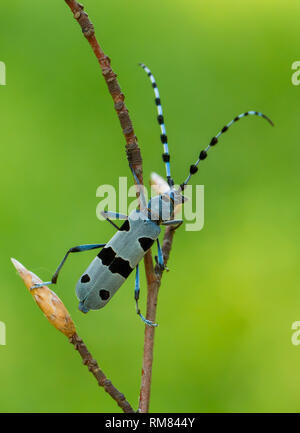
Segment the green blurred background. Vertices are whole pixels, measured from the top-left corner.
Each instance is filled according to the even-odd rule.
[[[249,118],[236,125],[211,153],[191,183],[205,184],[205,228],[199,232],[178,231],[169,264],[171,272],[164,276],[159,298],[151,407],[155,412],[258,411],[300,411],[300,346],[293,346],[291,324],[300,318],[299,261],[299,218],[300,156],[299,137],[300,89],[291,84],[291,63],[299,59],[299,1],[254,0],[245,2],[215,0],[113,1],[84,0],[84,4],[95,26],[98,37],[119,78],[142,150],[146,180],[153,169],[163,176],[162,153],[152,91],[146,76],[136,63],[143,61],[152,69],[159,85],[167,124],[174,177],[179,184],[185,178],[189,166],[214,134],[238,113],[251,109],[264,111],[277,124],[274,130],[262,119]],[[0,33],[0,59],[7,65],[7,87],[0,86],[1,194],[1,287],[0,320],[7,325],[7,346],[0,346],[0,412],[115,412],[118,407],[96,384],[65,337],[50,326],[32,300],[9,260],[13,256],[47,281],[68,248],[83,243],[105,242],[115,233],[111,225],[96,220],[96,188],[102,184],[118,185],[118,177],[130,175],[124,149],[124,139],[109,95],[95,58],[64,1],[43,2],[15,0],[1,4]],[[84,315],[79,311],[74,289],[77,280],[95,254],[91,252],[71,257],[55,289],[70,311],[81,336],[106,373],[133,405],[137,408],[142,360],[144,328],[136,316],[133,298],[134,276],[130,277],[106,309]],[[141,310],[145,310],[145,279],[143,274]]]

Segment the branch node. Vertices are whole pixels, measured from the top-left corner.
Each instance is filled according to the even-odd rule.
[[[106,388],[110,387],[112,384],[110,380],[109,379],[105,379],[103,382],[103,386]]]
[[[108,84],[109,91],[112,95],[112,96],[116,95],[115,96],[120,94],[121,90],[119,85],[118,82],[115,77],[111,80],[112,79],[107,79],[107,86]]]
[[[111,77],[107,78],[107,83],[111,83],[112,82],[116,79],[117,75],[116,74],[112,72],[111,75]],[[107,74],[106,70],[105,73],[106,74]]]
[[[89,38],[95,34],[95,32],[94,28],[92,24],[90,25],[89,23],[89,26],[82,29],[83,33],[86,38]]]
[[[117,111],[121,111],[124,106],[124,102],[121,100],[120,100],[116,102],[114,106],[114,107]]]
[[[128,146],[126,146],[126,152],[128,161],[130,166],[135,166],[133,167],[141,166],[142,162],[142,158],[139,149],[136,149],[132,146],[134,146],[134,143],[130,143],[132,147]],[[136,168],[135,171],[138,178],[142,174],[142,170]]]
[[[131,125],[127,126],[127,127],[123,129],[123,133],[126,135],[128,135],[132,133],[133,133],[133,129],[132,125]]]
[[[109,67],[105,67],[102,69],[102,73],[104,77],[107,75],[109,75],[111,71],[111,68]]]

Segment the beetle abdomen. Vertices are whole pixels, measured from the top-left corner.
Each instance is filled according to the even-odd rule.
[[[139,212],[134,211],[120,229],[106,245],[95,258],[78,282],[76,288],[76,292],[77,296],[80,301],[79,307],[83,312],[87,312],[91,309],[96,310],[105,306],[131,273],[157,238],[160,232],[159,226],[150,220],[142,218]]]

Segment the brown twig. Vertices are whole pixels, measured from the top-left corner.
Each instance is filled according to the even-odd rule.
[[[97,381],[99,386],[103,387],[108,394],[112,397],[123,411],[125,413],[133,413],[135,412],[125,397],[112,383],[106,376],[100,368],[96,360],[91,355],[82,339],[75,333],[69,340],[71,344],[73,344],[75,348],[79,353],[83,361],[83,364],[87,366],[89,371],[93,374]]]
[[[84,365],[87,365],[88,369],[95,377],[99,385],[104,388],[107,393],[111,396],[125,413],[133,413],[135,412],[121,392],[117,390],[99,367],[96,361],[91,355],[82,339],[77,335],[74,323],[69,313],[63,303],[55,293],[46,286],[43,286],[29,291],[39,307],[53,326],[65,335],[78,351],[83,360]],[[42,281],[36,275],[25,268],[21,263],[14,259],[11,259],[14,266],[24,282],[27,288],[29,289],[35,284],[40,284]]]
[[[126,106],[124,102],[125,97],[122,92],[115,73],[112,69],[110,59],[103,51],[96,38],[94,27],[85,11],[83,6],[75,0],[65,0],[65,1],[72,11],[74,17],[79,24],[85,37],[90,45],[98,61],[104,78],[114,103],[114,107],[118,116],[126,143],[126,151],[129,164],[132,166],[142,185],[143,182],[142,175],[142,159],[140,149],[138,145],[137,137],[135,135],[130,117]]]
[[[144,413],[148,413],[149,410],[152,374],[155,328],[153,327],[145,326],[144,348],[143,363],[141,383],[139,405],[139,412]],[[146,318],[156,323],[156,314],[158,298],[158,294],[161,283],[162,276],[162,272],[159,266],[153,267],[153,262],[148,261],[148,257],[145,255],[145,263],[147,283],[147,311]],[[165,232],[163,244],[162,248],[164,260],[164,264],[167,265],[172,245],[173,239],[175,231],[172,228],[168,227]],[[151,269],[149,274],[146,269]]]
[[[125,97],[122,92],[115,73],[112,69],[109,57],[105,55],[96,38],[94,27],[84,9],[84,7],[75,0],[65,0],[72,12],[74,17],[79,24],[85,37],[89,43],[99,63],[110,93],[114,102],[114,107],[117,113],[126,142],[126,153],[129,164],[134,170],[141,184],[143,184],[143,178],[142,159],[140,150],[137,139],[134,132],[132,122],[129,115],[128,110],[124,102]],[[155,328],[146,326],[145,331],[144,350],[142,376],[139,407],[139,412],[148,412],[149,408],[152,370]],[[158,267],[154,268],[151,251],[148,251],[145,256],[144,261],[147,283],[147,319],[151,320],[155,322],[156,314],[158,292],[161,282],[162,274]],[[171,249],[174,232],[171,228],[167,228],[165,233],[163,245],[163,251],[165,263],[167,263]]]

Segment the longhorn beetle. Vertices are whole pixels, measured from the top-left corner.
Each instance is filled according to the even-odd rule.
[[[150,78],[155,95],[155,103],[157,107],[158,115],[157,119],[161,130],[161,141],[164,147],[163,160],[165,165],[168,190],[152,198],[147,204],[143,190],[131,166],[140,194],[140,208],[134,211],[128,216],[113,212],[105,211],[101,213],[118,231],[107,244],[97,244],[81,245],[69,249],[49,282],[34,285],[31,289],[57,283],[58,276],[61,269],[70,253],[79,252],[102,248],[78,281],[76,288],[76,293],[79,300],[79,309],[84,313],[104,307],[132,272],[136,268],[135,291],[136,311],[146,325],[153,326],[158,325],[142,316],[138,304],[140,290],[139,275],[139,263],[156,240],[158,250],[157,263],[164,270],[164,260],[159,241],[160,225],[167,226],[179,227],[183,221],[175,219],[175,207],[185,201],[182,192],[192,176],[198,171],[198,163],[206,159],[208,150],[217,144],[220,136],[227,131],[232,124],[244,117],[251,115],[259,116],[265,119],[272,125],[272,121],[263,113],[255,111],[244,112],[225,125],[217,135],[212,138],[208,146],[201,151],[195,164],[191,165],[189,174],[184,182],[176,190],[171,174],[169,149],[160,97],[156,82],[151,72],[144,64],[140,64]],[[120,227],[113,223],[110,218],[126,220]]]

